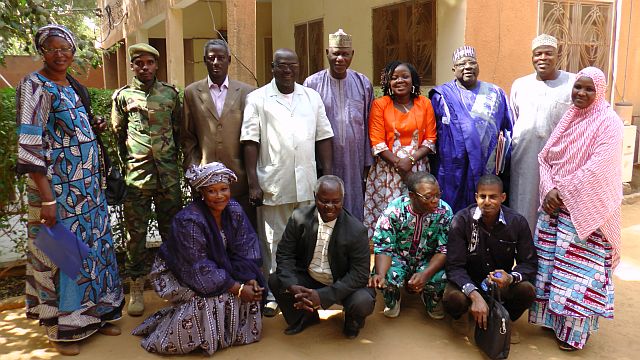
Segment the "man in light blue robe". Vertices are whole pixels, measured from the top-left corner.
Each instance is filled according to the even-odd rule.
[[[479,68],[474,47],[464,46],[455,51],[453,55],[453,70],[455,77],[453,81],[437,86],[428,93],[436,116],[437,128],[437,151],[432,169],[441,187],[442,199],[451,205],[454,213],[475,202],[474,195],[477,182],[482,175],[491,173],[496,174],[496,150],[500,132],[506,137],[510,137],[512,126],[512,120],[505,92],[496,85],[478,80]],[[508,164],[509,150],[505,147],[506,152],[500,157],[507,157],[503,164]],[[504,170],[503,166],[498,172]]]
[[[368,130],[368,122],[370,106],[373,100],[373,88],[371,83],[365,75],[349,69],[350,64],[354,54],[352,47],[352,37],[340,29],[335,33],[329,35],[329,47],[325,50],[330,67],[311,75],[305,80],[303,85],[316,90],[321,96],[334,133],[333,144],[333,174],[340,177],[345,182],[344,207],[348,212],[359,220],[363,222],[364,202],[364,180],[373,161],[371,151]]]

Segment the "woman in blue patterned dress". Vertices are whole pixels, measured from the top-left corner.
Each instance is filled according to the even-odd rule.
[[[72,63],[76,48],[74,37],[66,28],[58,25],[49,25],[37,30],[35,44],[43,59],[43,68],[28,75],[20,83],[16,92],[18,137],[18,151],[17,172],[21,175],[28,174],[27,189],[29,203],[26,300],[27,317],[39,320],[52,344],[62,355],[75,355],[79,353],[78,341],[98,332],[109,335],[120,335],[120,328],[108,323],[120,318],[124,300],[113,244],[107,206],[103,190],[104,178],[100,173],[102,156],[85,107],[69,81],[67,70]],[[43,253],[32,244],[42,225],[51,227],[57,222],[61,223],[89,246],[89,254],[83,262],[80,274],[74,279],[67,276]]]

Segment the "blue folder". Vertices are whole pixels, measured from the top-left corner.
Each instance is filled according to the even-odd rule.
[[[55,265],[71,279],[76,279],[82,267],[82,263],[89,253],[89,248],[86,244],[76,237],[77,236],[58,221],[53,227],[48,227],[44,225],[40,225],[40,230],[34,242],[35,246],[47,255]]]

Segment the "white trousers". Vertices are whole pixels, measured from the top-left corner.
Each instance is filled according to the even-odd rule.
[[[266,278],[276,270],[276,255],[277,247],[281,239],[288,221],[294,210],[299,207],[310,205],[314,202],[311,200],[301,202],[272,206],[264,205],[257,208],[257,226],[258,235],[261,241],[262,248],[263,268],[263,272]]]

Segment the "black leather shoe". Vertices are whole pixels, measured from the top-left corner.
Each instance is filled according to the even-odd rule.
[[[320,321],[318,312],[314,310],[314,313],[309,315],[305,314],[299,321],[291,325],[284,330],[284,335],[293,335],[297,334],[301,332],[308,327],[312,325],[318,324]]]
[[[346,318],[345,316],[345,321],[343,331],[344,335],[349,339],[353,339],[357,337],[359,334],[360,329],[364,326],[364,319],[360,320],[357,320],[354,318],[347,316]]]

